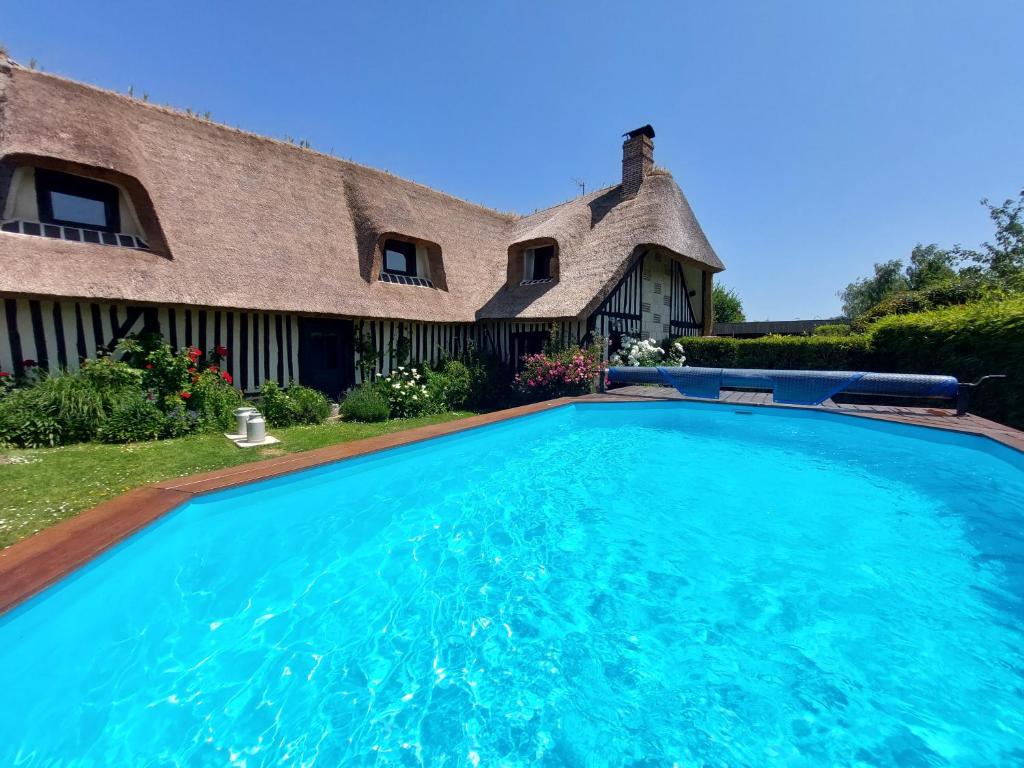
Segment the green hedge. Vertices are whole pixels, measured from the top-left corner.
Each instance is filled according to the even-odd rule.
[[[1007,381],[985,383],[972,397],[971,412],[1020,428],[1024,428],[1024,298],[975,303],[910,314],[892,315],[877,320],[867,334],[849,336],[767,337],[756,339],[738,339],[723,337],[680,338],[689,364],[695,366],[797,369],[859,370],[954,375],[961,381],[968,382],[990,373],[1008,374]]]
[[[890,316],[875,322],[870,334],[871,349],[877,369],[911,373],[952,374],[962,381],[972,381],[986,374],[1006,374],[1009,378],[1004,381],[985,383],[972,397],[971,412],[1024,429],[1024,298],[1003,301],[969,304],[914,314]]]
[[[869,361],[868,339],[864,336],[769,336],[755,339],[737,339],[729,337],[686,337],[677,339],[684,349],[687,365],[717,367],[747,368],[855,370],[864,368]]]

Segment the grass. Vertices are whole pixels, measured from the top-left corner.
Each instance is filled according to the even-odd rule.
[[[340,422],[271,430],[282,442],[265,448],[239,449],[218,433],[178,439],[120,445],[89,443],[50,449],[6,451],[0,454],[0,549],[137,486],[156,481],[243,464],[261,459],[452,420],[472,415],[466,411],[372,424]]]

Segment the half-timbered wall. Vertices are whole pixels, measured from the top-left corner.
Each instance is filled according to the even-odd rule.
[[[617,348],[620,338],[624,335],[661,340],[667,337],[696,336],[701,334],[701,308],[701,271],[657,251],[647,251],[640,256],[590,318],[590,325],[594,332],[610,340],[613,348]]]
[[[4,315],[0,328],[0,370],[20,374],[25,360],[31,360],[54,373],[60,370],[77,371],[83,358],[96,358],[98,353],[113,350],[118,341],[128,335],[146,330],[158,331],[174,349],[193,345],[205,351],[222,344],[230,350],[225,366],[234,378],[236,385],[245,391],[256,390],[265,379],[273,379],[283,384],[298,376],[298,325],[296,316],[278,313],[245,312],[187,307],[158,307],[88,302],[37,300],[7,298],[2,300]]]
[[[427,323],[395,320],[379,320],[361,319],[354,322],[357,337],[369,342],[369,348],[374,349],[371,358],[365,361],[357,345],[355,356],[355,373],[356,383],[363,381],[363,370],[372,375],[387,375],[399,365],[406,364],[437,363],[441,358],[457,356],[468,350],[471,343],[477,344],[476,327],[472,324]]]
[[[283,385],[292,380],[301,380],[299,365],[300,326],[296,315],[187,307],[156,307],[67,300],[61,301],[2,297],[0,301],[0,371],[21,374],[24,361],[31,360],[51,372],[79,370],[81,360],[113,349],[124,336],[146,330],[158,331],[174,349],[192,345],[205,351],[222,344],[230,351],[225,365],[238,387],[247,392],[256,391],[264,380],[271,379]],[[455,324],[365,319],[354,320],[355,335],[366,340],[373,351],[365,361],[357,343],[354,355],[355,383],[362,381],[362,369],[374,375],[386,375],[396,368],[405,349],[404,362],[414,365],[462,355],[472,343],[479,350],[496,353],[503,362],[512,365],[522,349],[516,344],[523,334],[548,332],[551,321],[522,322],[505,320]],[[580,343],[587,337],[587,324],[582,321],[557,321],[555,329],[563,343]]]

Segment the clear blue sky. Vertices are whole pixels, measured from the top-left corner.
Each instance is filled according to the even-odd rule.
[[[557,2],[163,3],[0,0],[0,41],[23,64],[35,57],[42,69],[122,91],[131,86],[161,103],[211,112],[214,119],[264,134],[308,139],[314,146],[496,208],[527,213],[575,195],[574,176],[595,187],[618,180],[621,132],[649,122],[656,126],[656,162],[674,172],[727,269],[720,279],[739,290],[751,319],[827,317],[839,311],[836,291],[879,261],[906,256],[917,241],[975,246],[992,232],[979,198],[1002,200],[1024,187],[1024,2],[915,2]]]

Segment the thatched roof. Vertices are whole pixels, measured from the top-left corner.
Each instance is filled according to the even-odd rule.
[[[0,232],[0,292],[433,321],[471,321],[479,317],[575,317],[589,310],[612,286],[640,245],[657,244],[715,271],[723,269],[671,175],[660,171],[648,177],[635,199],[620,201],[616,186],[526,217],[500,213],[379,171],[280,141],[264,138],[0,60],[0,161],[40,163],[117,181],[130,193],[153,250],[149,252]],[[441,287],[428,289],[377,281],[374,258],[380,236],[393,232],[440,246],[445,276]],[[506,277],[510,246],[539,236],[558,240],[560,280],[547,285],[509,286]]]

